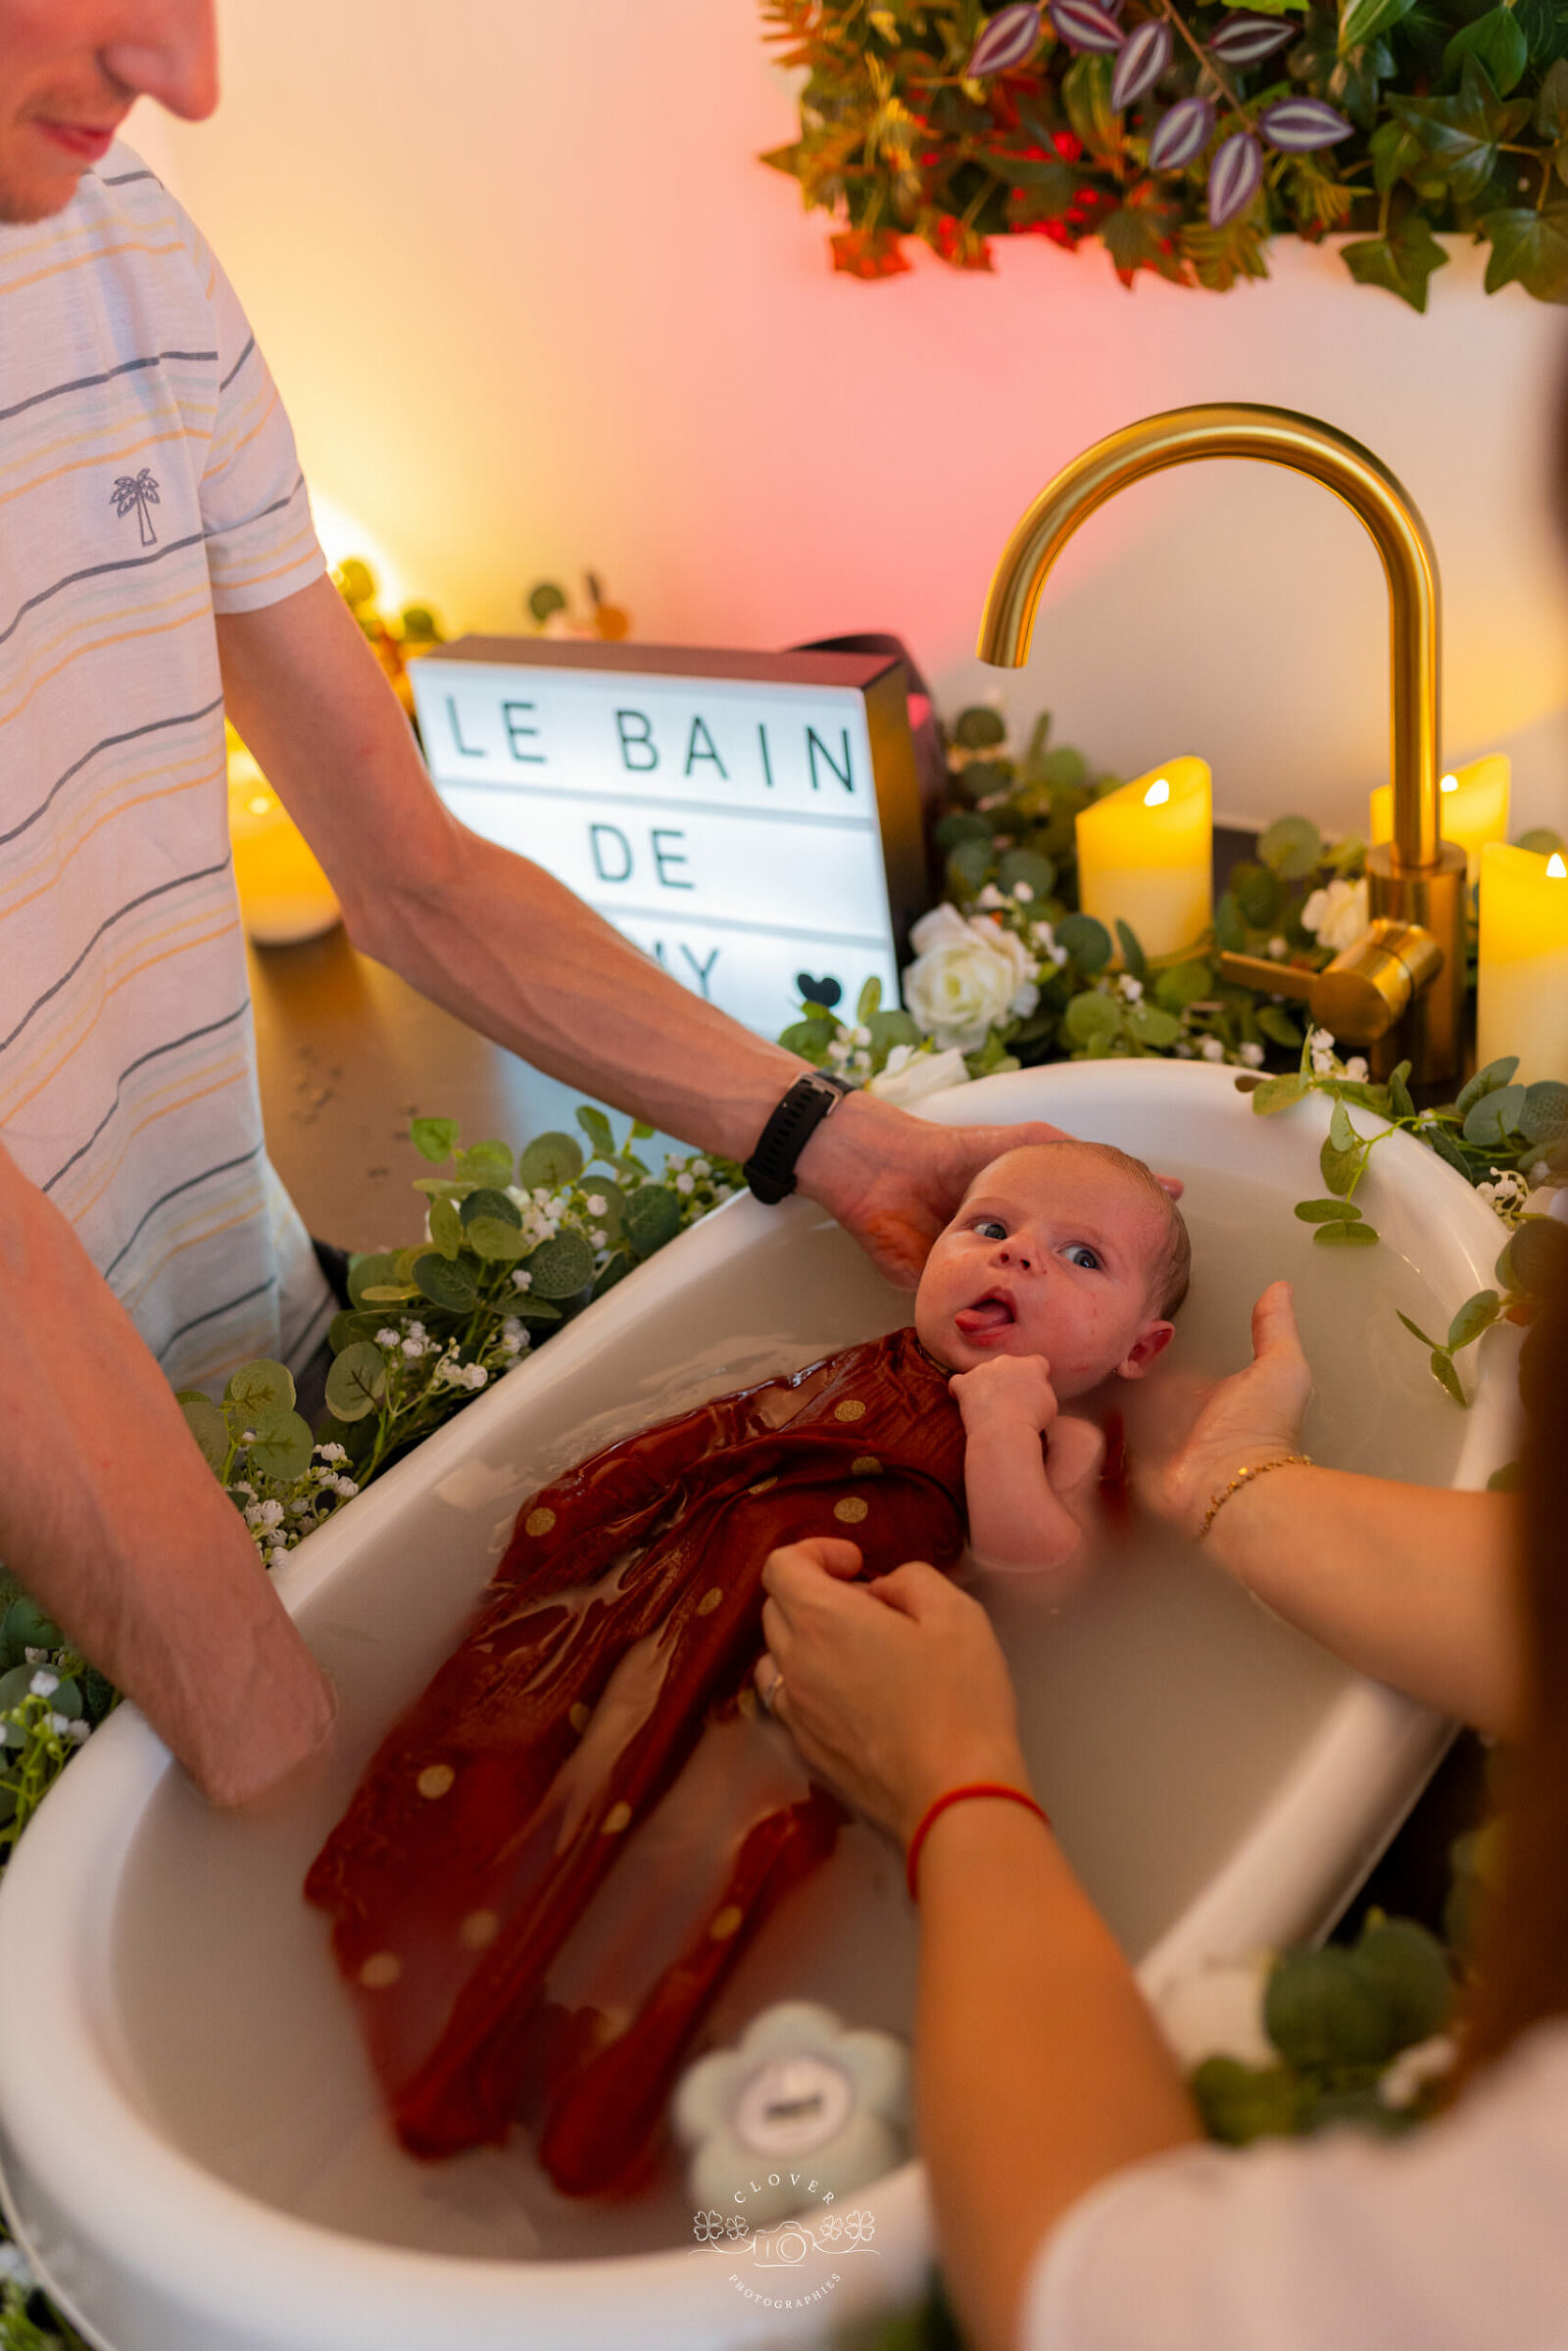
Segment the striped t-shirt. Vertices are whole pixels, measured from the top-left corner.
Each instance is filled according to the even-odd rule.
[[[233,292],[195,226],[132,152],[118,143],[62,213],[34,225],[0,224],[0,1139],[23,1172],[63,1210],[172,1383],[211,1387],[258,1353],[302,1362],[321,1334],[330,1302],[304,1230],[265,1155],[245,961],[227,837],[224,726],[214,614],[259,609],[303,589],[323,570],[288,419]]]

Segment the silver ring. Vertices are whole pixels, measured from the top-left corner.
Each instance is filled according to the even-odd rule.
[[[774,1674],[764,1689],[760,1689],[758,1693],[760,1702],[764,1712],[772,1716],[783,1686],[783,1678],[776,1668]]]

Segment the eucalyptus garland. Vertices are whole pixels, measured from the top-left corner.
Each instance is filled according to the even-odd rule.
[[[1568,11],[1559,0],[1254,0],[1243,9],[1187,0],[763,0],[768,32],[786,65],[805,70],[799,138],[762,159],[800,181],[807,205],[834,215],[833,267],[867,280],[906,270],[906,240],[915,237],[956,269],[989,269],[994,237],[1041,234],[1069,249],[1098,236],[1124,285],[1145,269],[1175,282],[1218,291],[1266,274],[1270,237],[1350,232],[1342,254],[1351,276],[1425,310],[1430,276],[1449,259],[1438,237],[1459,232],[1489,246],[1487,292],[1516,281],[1541,301],[1568,301]]]

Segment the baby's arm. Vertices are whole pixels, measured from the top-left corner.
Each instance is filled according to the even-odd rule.
[[[1104,1451],[1102,1434],[1086,1421],[1060,1415],[1044,1357],[998,1357],[953,1378],[950,1388],[960,1408],[966,1435],[965,1475],[971,1547],[980,1565],[1016,1570],[1057,1570],[1075,1561],[1083,1547],[1084,1526]]]

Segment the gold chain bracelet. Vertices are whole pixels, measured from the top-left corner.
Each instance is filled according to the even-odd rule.
[[[1214,1493],[1196,1538],[1200,1542],[1206,1537],[1217,1515],[1226,1502],[1247,1484],[1270,1471],[1293,1465],[1312,1465],[1309,1456],[1296,1450],[1255,1465],[1243,1467],[1226,1486]]]

